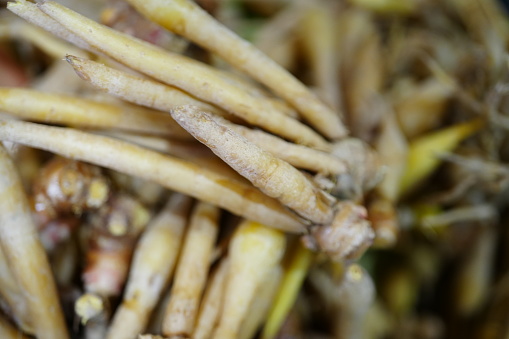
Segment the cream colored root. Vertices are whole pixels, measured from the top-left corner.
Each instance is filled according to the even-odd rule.
[[[243,320],[239,333],[239,339],[247,339],[254,338],[257,331],[266,320],[282,279],[283,273],[283,269],[281,265],[278,265],[271,271],[257,289],[256,296],[249,307],[248,316]]]
[[[3,301],[6,302],[9,308],[9,312],[16,323],[25,333],[33,334],[34,330],[31,324],[30,316],[27,303],[24,296],[11,271],[8,265],[8,261],[0,245],[0,296]],[[1,335],[0,338],[4,338]]]
[[[169,303],[166,310],[163,325],[163,334],[170,337],[177,337],[181,336],[188,337],[192,334],[198,314],[200,301],[204,290],[209,270],[211,256],[218,232],[219,226],[219,222],[220,210],[213,206],[202,202],[198,202],[194,209],[186,235],[176,271]]]
[[[322,192],[311,183],[302,173],[286,162],[261,149],[257,146],[219,122],[214,120],[208,113],[200,111],[198,107],[188,106],[182,106],[170,112],[175,120],[198,140],[210,148],[217,155],[266,194],[277,199],[303,217],[317,224],[326,224],[332,222],[333,212],[330,203]]]
[[[229,260],[226,258],[221,261],[219,266],[213,274],[208,284],[204,294],[195,328],[192,337],[195,339],[206,339],[210,338],[212,333],[218,322],[221,312],[225,291],[225,283],[228,271],[229,264]]]
[[[340,111],[341,104],[339,78],[339,70],[337,40],[334,27],[334,18],[330,8],[326,6],[313,6],[307,10],[301,22],[301,28],[300,33],[301,41],[312,71],[314,85],[318,88],[319,92],[327,103],[337,111]]]
[[[278,231],[250,221],[244,221],[235,232],[229,247],[230,266],[226,284],[226,292],[221,317],[213,339],[234,339],[239,338],[242,323],[248,315],[249,308],[255,297],[256,290],[281,261],[286,247],[286,240],[284,234]]]
[[[177,106],[185,104],[190,104],[210,110],[216,114],[225,116],[225,112],[211,105],[196,99],[180,89],[166,85],[112,68],[100,63],[71,55],[67,55],[66,59],[81,78],[91,83],[94,87],[98,88],[129,102],[163,111],[168,111]]]
[[[253,187],[234,180],[189,162],[157,153],[122,141],[64,128],[52,127],[26,122],[0,120],[0,140],[6,140],[49,151],[66,157],[88,162],[158,183],[165,187],[211,203],[223,208],[237,215],[243,216],[289,232],[303,232],[305,228],[303,221],[288,211],[277,201],[268,197]]]
[[[39,240],[37,231],[33,222],[29,205],[15,167],[4,148],[0,146],[0,242],[13,274],[23,293],[26,300],[36,336],[41,339],[68,338],[68,334],[53,278],[46,254]]]
[[[181,55],[168,52],[155,46],[108,28],[84,17],[54,2],[49,1],[39,5],[40,9],[78,36],[86,41],[97,50],[128,66],[163,82],[179,88],[204,101],[214,104],[254,125],[258,126],[295,142],[322,149],[327,148],[329,144],[323,137],[301,122],[286,115],[275,109],[271,103],[266,103],[259,97],[255,97],[244,91],[233,83],[224,79],[217,71],[206,65]]]
[[[323,103],[299,81],[287,71],[265,55],[254,46],[239,37],[208,14],[193,2],[185,0],[172,1],[158,0],[147,1],[135,0],[128,0],[135,8],[155,22],[179,34],[212,51],[265,85],[290,103],[315,127],[328,137],[332,139],[339,139],[347,134],[346,129],[340,120],[338,115]]]
[[[11,324],[1,315],[0,316],[0,338],[5,339],[28,339],[28,337],[23,334],[20,330],[16,328]]]
[[[5,21],[0,24],[0,38],[15,38],[27,41],[38,47],[40,49],[45,53],[55,59],[61,59],[67,54],[72,53],[76,53],[76,55],[85,56],[87,53],[71,45],[67,42],[60,39],[42,29],[23,20],[19,19],[20,20]]]
[[[105,132],[101,131],[96,133],[121,140],[176,157],[193,163],[235,180],[247,182],[247,180],[232,169],[202,144],[198,142],[188,134],[192,140],[184,140],[164,139],[159,137],[142,135],[138,135],[119,132]]]
[[[170,199],[165,207],[151,222],[139,241],[135,251],[123,300],[116,312],[107,334],[106,338],[117,339],[131,339],[145,330],[150,316],[168,283],[174,268],[179,253],[181,241],[187,221],[188,212],[191,206],[191,198],[180,194],[175,193]]]
[[[178,137],[185,137],[189,135],[165,113],[131,105],[118,105],[71,96],[39,92],[34,90],[18,88],[0,88],[0,109],[7,112],[26,119],[43,122],[64,124],[73,126],[110,129],[121,129],[135,132]]]
[[[90,46],[86,42],[79,38],[61,25],[49,16],[45,14],[38,9],[37,5],[31,2],[23,0],[17,0],[14,2],[7,2],[7,9],[31,23],[42,28],[58,37],[68,41],[82,49],[86,50],[90,50]],[[82,55],[82,53],[76,51],[72,47],[65,53],[71,53],[77,55]],[[62,58],[65,54],[61,56]]]
[[[221,120],[215,119],[225,125],[266,151],[296,167],[316,172],[327,175],[338,174],[345,174],[348,170],[344,161],[328,153],[310,148],[302,145],[291,143],[263,131],[255,130],[239,125],[231,123],[223,119]]]

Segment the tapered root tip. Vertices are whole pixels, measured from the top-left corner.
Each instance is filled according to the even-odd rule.
[[[90,78],[83,68],[82,63],[85,59],[75,56],[71,55],[67,55],[66,54],[65,59],[73,68],[78,76],[82,79],[86,81],[90,81]]]

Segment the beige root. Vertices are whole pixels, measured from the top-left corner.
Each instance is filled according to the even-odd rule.
[[[328,153],[320,151],[301,145],[294,144],[260,130],[255,130],[239,125],[231,123],[223,119],[221,123],[225,125],[266,151],[296,167],[317,172],[324,175],[343,174],[348,171],[347,167],[344,161]]]
[[[222,25],[193,2],[185,0],[170,1],[160,0],[145,1],[135,0],[129,0],[132,5],[152,20],[173,31],[184,36],[221,56],[226,60],[266,85],[283,98],[292,104],[311,124],[330,138],[337,139],[346,136],[346,130],[339,118],[333,111],[319,100],[298,80],[251,44],[243,40]]]
[[[189,337],[193,332],[199,309],[200,302],[205,286],[210,264],[210,259],[218,232],[220,210],[213,206],[202,202],[198,202],[193,211],[190,222],[184,241],[182,250],[176,271],[169,303],[166,310],[163,322],[163,334],[170,337]]]
[[[205,101],[216,105],[235,115],[253,124],[261,127],[290,140],[317,148],[327,148],[328,144],[324,138],[306,125],[284,114],[278,110],[270,103],[264,102],[261,98],[251,95],[223,77],[210,67],[184,56],[167,52],[154,46],[110,29],[84,17],[54,2],[46,2],[39,5],[40,9],[78,36],[103,53],[130,67],[166,83],[177,87]],[[144,58],[139,58],[140,53]]]
[[[0,88],[0,109],[25,119],[50,123],[56,123],[79,127],[128,130],[136,132],[185,138],[189,135],[165,113],[131,105],[118,105],[71,96],[38,92],[34,90],[17,88]]]
[[[227,276],[229,264],[229,260],[225,257],[221,262],[212,275],[207,285],[200,308],[199,314],[192,337],[195,339],[208,339],[218,323],[222,308],[225,291],[225,281]]]
[[[268,197],[253,187],[228,178],[189,162],[156,153],[125,142],[68,129],[46,126],[25,122],[0,120],[0,140],[6,140],[27,145],[59,154],[66,157],[85,161],[159,183],[165,187],[217,205],[235,214],[259,221],[276,228],[291,232],[305,232],[304,222],[288,211],[277,201]]]
[[[233,168],[269,196],[276,198],[305,218],[317,224],[327,224],[332,220],[333,212],[331,205],[325,194],[316,188],[305,176],[292,166],[258,147],[216,120],[207,113],[200,111],[198,107],[188,106],[182,106],[170,112],[175,120],[198,140],[206,145]]]
[[[239,338],[242,322],[248,315],[249,307],[255,298],[256,290],[260,285],[280,263],[286,247],[286,240],[284,234],[280,232],[250,221],[243,221],[236,231],[230,243],[229,249],[230,263],[228,276],[226,282],[226,293],[224,299],[223,309],[218,327],[214,335],[214,339],[232,339]]]
[[[100,63],[71,55],[66,55],[66,61],[69,62],[79,76],[96,87],[129,102],[163,111],[167,111],[179,105],[188,104],[196,105],[212,111],[216,114],[222,115],[227,114],[216,107],[200,101],[183,91],[175,87],[168,86],[152,80],[143,78],[123,71],[112,68]]]
[[[117,310],[107,334],[106,338],[119,339],[130,339],[144,331],[150,316],[171,276],[179,253],[181,241],[186,224],[188,212],[191,206],[191,198],[178,194],[174,194],[160,213],[152,220],[147,229],[143,234],[135,250],[128,281],[122,303]]]
[[[59,301],[55,284],[46,254],[39,240],[37,231],[31,217],[29,205],[22,185],[13,164],[4,148],[0,146],[0,242],[13,274],[21,289],[26,300],[36,336],[41,339],[68,338],[68,335]]]

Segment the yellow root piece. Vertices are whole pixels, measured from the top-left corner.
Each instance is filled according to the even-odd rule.
[[[347,133],[346,129],[340,120],[338,115],[325,105],[300,82],[288,72],[252,45],[239,37],[217,21],[192,1],[184,0],[169,1],[163,0],[144,1],[140,0],[128,0],[134,7],[152,20],[177,33],[212,51],[265,85],[293,105],[310,124],[315,127],[328,137],[332,139],[338,139],[344,137]]]
[[[265,223],[273,227],[287,231],[300,233],[305,231],[304,222],[286,209],[277,201],[268,197],[253,187],[216,173],[189,162],[156,153],[128,143],[117,140],[68,129],[46,126],[25,122],[0,120],[0,140],[7,140],[56,153],[69,158],[85,161],[159,183],[165,187],[214,204],[238,215]]]
[[[0,146],[0,244],[9,263],[11,271],[25,297],[35,334],[40,339],[68,338],[68,335],[54,280],[44,248],[40,242],[36,228],[33,222],[29,205],[15,167],[4,148]]]

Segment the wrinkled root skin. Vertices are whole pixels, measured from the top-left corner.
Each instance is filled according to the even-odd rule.
[[[311,250],[325,252],[333,261],[353,261],[357,259],[370,247],[374,240],[375,234],[371,227],[367,217],[367,212],[365,208],[352,202],[339,202],[335,207],[336,213],[332,222],[330,225],[318,225],[310,227],[310,233],[302,238],[304,245]]]

